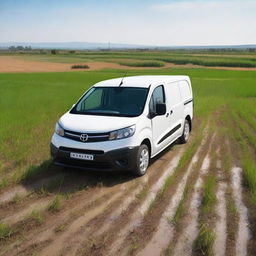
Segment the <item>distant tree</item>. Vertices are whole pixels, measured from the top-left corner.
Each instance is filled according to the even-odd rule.
[[[17,46],[16,49],[21,51],[25,49],[24,48],[23,46]]]
[[[14,51],[16,50],[16,47],[15,46],[11,46],[10,45],[9,50]]]
[[[54,55],[58,54],[58,51],[56,49],[52,49],[51,52],[51,54],[55,54]]]

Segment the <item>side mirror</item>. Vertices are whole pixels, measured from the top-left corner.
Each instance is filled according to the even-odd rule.
[[[166,111],[166,104],[164,103],[157,103],[156,106],[156,115],[165,115]]]

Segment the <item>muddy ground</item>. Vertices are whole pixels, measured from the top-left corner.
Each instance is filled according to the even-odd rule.
[[[0,198],[0,218],[2,223],[6,223],[12,227],[12,234],[7,238],[0,240],[0,255],[132,255],[151,256],[160,255],[210,255],[205,252],[203,247],[195,246],[203,224],[207,226],[215,235],[212,247],[213,255],[255,255],[254,247],[251,240],[251,232],[248,217],[248,210],[242,183],[242,169],[234,159],[227,165],[224,152],[231,152],[233,146],[230,139],[211,129],[209,124],[202,128],[196,123],[188,144],[184,145],[176,143],[172,145],[152,161],[146,175],[137,179],[128,173],[87,172],[72,170],[65,170],[50,165],[40,177],[36,177],[32,180],[1,191]],[[210,175],[214,177],[216,198],[209,213],[203,215],[203,189]],[[61,194],[60,206],[54,210],[49,207],[58,194]],[[180,213],[179,219],[176,213]]]

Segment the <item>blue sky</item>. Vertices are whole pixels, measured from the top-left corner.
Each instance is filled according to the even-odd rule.
[[[157,0],[80,0],[0,0],[0,42],[101,42],[124,43],[151,45],[211,45],[234,44],[256,44],[256,0]]]

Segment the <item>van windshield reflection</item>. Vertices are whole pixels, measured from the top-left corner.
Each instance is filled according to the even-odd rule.
[[[69,113],[76,114],[98,115],[111,116],[118,116],[133,117],[141,115],[143,111],[147,96],[148,92],[148,88],[128,87],[94,87],[88,91],[72,109]]]

